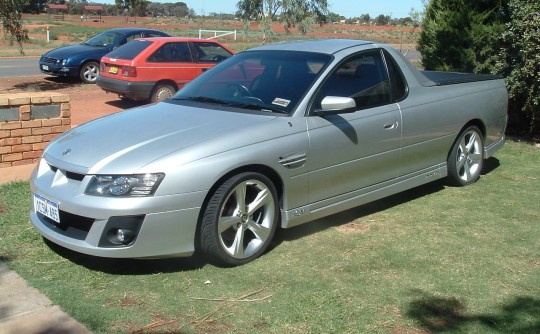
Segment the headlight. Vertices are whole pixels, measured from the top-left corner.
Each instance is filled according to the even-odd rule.
[[[66,65],[67,61],[67,59],[58,59],[57,62],[58,63],[62,66]]]
[[[85,192],[87,195],[106,196],[116,197],[143,196],[152,196],[164,177],[164,174],[160,173],[155,174],[127,175],[99,175],[93,176]]]

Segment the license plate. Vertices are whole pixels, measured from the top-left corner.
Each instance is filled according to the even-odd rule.
[[[42,69],[46,71],[50,70],[49,69],[48,65],[42,65]]]
[[[118,73],[118,67],[116,66],[111,66],[108,71],[109,73],[116,74]]]
[[[58,223],[60,223],[59,210],[59,206],[57,202],[48,199],[39,194],[35,193],[34,196],[34,206],[35,212],[40,213]]]

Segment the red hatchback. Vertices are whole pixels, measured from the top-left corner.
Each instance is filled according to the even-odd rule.
[[[96,82],[103,90],[118,94],[120,98],[126,98],[136,100],[148,100],[155,102],[169,98],[186,84],[202,73],[221,61],[233,55],[232,51],[216,41],[203,39],[167,37],[136,39],[109,53],[101,59],[100,74]]]

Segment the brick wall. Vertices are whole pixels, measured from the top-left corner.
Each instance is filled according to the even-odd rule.
[[[28,92],[30,93],[7,94],[0,94],[0,168],[35,163],[41,156],[44,148],[51,140],[71,127],[70,99],[68,95],[50,92]]]

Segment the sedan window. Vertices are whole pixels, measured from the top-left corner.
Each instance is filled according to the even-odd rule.
[[[109,31],[105,31],[95,36],[84,42],[84,44],[92,46],[95,46],[106,47],[115,43],[120,39],[123,35],[119,33]]]
[[[174,42],[170,43],[166,43],[159,48],[148,58],[148,62],[168,63],[177,62],[192,62],[190,51],[187,42]]]
[[[127,60],[132,60],[144,50],[149,47],[152,43],[151,41],[141,40],[135,40],[131,42],[119,48],[118,48],[107,54],[108,57],[113,58]]]

